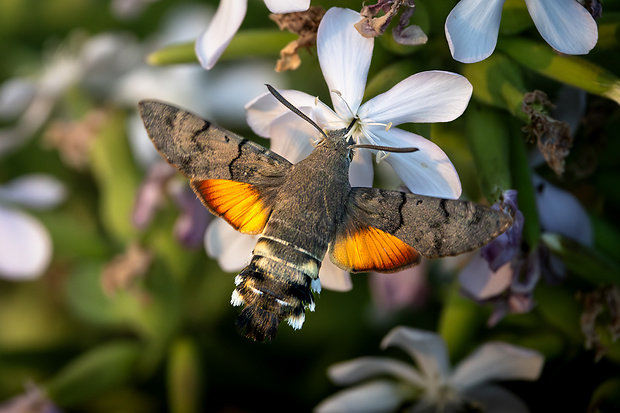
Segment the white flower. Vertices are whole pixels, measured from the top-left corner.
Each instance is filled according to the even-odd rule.
[[[330,378],[338,385],[350,385],[366,379],[365,383],[337,393],[325,400],[316,408],[316,412],[383,412],[396,411],[404,403],[416,402],[411,412],[437,412],[445,413],[461,411],[465,405],[479,406],[487,413],[528,412],[526,405],[513,394],[491,382],[505,380],[536,380],[540,374],[545,358],[538,352],[504,343],[494,342],[484,344],[465,359],[453,370],[449,367],[449,359],[444,341],[437,334],[405,327],[396,327],[384,339],[381,344],[382,349],[395,345],[403,349],[415,360],[417,368],[401,361],[378,357],[363,357],[331,366],[328,371]],[[396,380],[372,378],[392,375]]]
[[[52,245],[50,237],[46,229],[40,222],[30,215],[12,206],[18,205],[35,209],[45,209],[53,207],[63,201],[66,196],[66,189],[58,180],[46,175],[26,175],[18,178],[5,185],[0,186],[0,277],[11,280],[26,280],[36,278],[44,272],[50,262],[52,250]]]
[[[471,97],[472,85],[463,77],[453,73],[438,71],[423,72],[410,76],[386,92],[361,105],[375,40],[362,37],[352,25],[361,19],[359,13],[348,9],[332,8],[325,14],[318,29],[317,42],[317,52],[322,71],[332,94],[333,110],[314,97],[298,91],[281,91],[284,97],[301,110],[309,113],[321,127],[331,130],[347,127],[353,119],[358,119],[351,134],[358,143],[398,147],[417,147],[419,151],[412,153],[391,153],[385,159],[393,168],[409,189],[417,194],[458,199],[462,188],[457,173],[449,159],[439,147],[423,137],[394,127],[403,123],[422,123],[445,122],[453,120],[463,113]],[[297,155],[302,158],[308,155],[312,149],[308,140],[316,137],[316,132],[302,119],[292,114],[268,92],[247,105],[248,123],[258,135],[272,138],[272,151],[287,145],[306,145]],[[350,176],[354,186],[372,186],[371,157],[368,150],[356,150]]]
[[[402,81],[387,92],[361,104],[375,40],[362,37],[353,26],[360,18],[360,14],[348,9],[330,8],[322,19],[317,36],[317,52],[320,64],[330,90],[339,91],[333,97],[334,111],[314,97],[302,92],[292,90],[280,91],[287,100],[314,119],[322,127],[329,129],[345,128],[354,118],[358,119],[352,133],[357,142],[394,147],[417,147],[419,151],[407,154],[392,153],[385,159],[395,170],[411,191],[419,194],[457,199],[461,192],[461,185],[455,169],[443,151],[436,145],[422,137],[388,125],[397,125],[407,122],[438,122],[451,121],[462,114],[471,96],[472,86],[464,77],[451,73],[435,71],[416,74]],[[271,138],[271,150],[295,163],[304,158],[312,151],[311,140],[316,139],[317,133],[313,127],[281,104],[269,92],[260,96],[246,106],[249,124],[257,135]],[[256,237],[241,235],[214,220],[207,232],[205,242],[208,254],[218,260],[225,270],[234,271],[243,268],[249,260]],[[372,186],[373,172],[370,150],[356,150],[350,169],[350,181],[353,186]],[[340,291],[350,290],[352,286],[349,273],[338,268],[328,259],[324,259],[319,276],[323,287]],[[243,249],[229,247],[232,243],[246,245]]]
[[[485,59],[491,55],[496,46],[503,6],[506,0],[461,0],[450,13],[445,23],[445,32],[453,58],[464,63],[474,63]],[[586,54],[597,44],[598,34],[596,22],[589,12],[577,0],[525,0],[529,12],[538,30],[547,43],[560,52],[575,55]]]
[[[238,30],[245,16],[247,9],[247,0],[221,0],[217,10],[207,29],[196,39],[195,50],[196,54],[202,66],[206,69],[211,69],[216,63]],[[265,4],[272,13],[287,13],[307,10],[310,4],[310,0],[265,0]]]

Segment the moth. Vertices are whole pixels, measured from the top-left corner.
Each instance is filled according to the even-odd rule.
[[[338,267],[351,272],[395,272],[419,263],[422,256],[432,258],[455,255],[481,247],[505,231],[513,223],[509,214],[467,201],[443,199],[390,190],[350,186],[348,172],[355,150],[376,149],[397,152],[415,152],[416,148],[390,148],[357,144],[348,134],[350,128],[325,131],[308,119],[321,133],[322,137],[311,154],[299,163],[292,164],[281,156],[255,143],[172,105],[151,100],[139,102],[140,112],[150,139],[163,157],[190,179],[190,185],[207,208],[243,234],[260,234],[249,263],[235,278],[235,287],[230,304],[243,307],[235,323],[242,334],[257,341],[273,340],[281,322],[285,320],[295,329],[301,328],[305,318],[305,310],[315,311],[313,292],[320,291],[319,270],[326,253]],[[301,116],[306,117],[269,86],[275,97]]]

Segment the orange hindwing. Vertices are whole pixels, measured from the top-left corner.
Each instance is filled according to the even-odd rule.
[[[199,180],[195,179],[191,183],[194,190],[199,196],[204,204],[215,214],[222,217],[231,225],[240,232],[250,234],[257,234],[262,231],[269,217],[271,210],[265,206],[261,198],[259,191],[251,184],[221,179],[217,179]]]
[[[390,234],[371,226],[365,226],[354,228],[350,227],[346,230],[338,233],[331,246],[330,256],[333,262],[342,268],[352,272],[376,271],[381,272],[394,272],[417,264],[420,260],[420,254],[412,247]]]

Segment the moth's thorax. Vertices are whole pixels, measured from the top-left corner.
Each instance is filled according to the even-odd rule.
[[[322,259],[333,234],[337,223],[345,213],[345,208],[351,188],[349,183],[348,172],[350,162],[346,152],[337,150],[332,146],[330,141],[326,145],[319,145],[311,155],[292,167],[289,171],[284,182],[278,192],[278,196],[270,219],[281,223],[280,228],[288,228],[284,234],[271,234],[310,251]],[[272,233],[272,226],[268,223],[264,233]]]

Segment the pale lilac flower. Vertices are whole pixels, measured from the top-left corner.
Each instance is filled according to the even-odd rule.
[[[147,174],[138,191],[132,214],[132,219],[134,226],[142,230],[149,226],[157,211],[163,206],[166,196],[170,196],[180,211],[180,215],[175,222],[173,230],[175,236],[181,244],[189,248],[197,248],[202,244],[204,235],[208,224],[211,218],[211,214],[206,209],[188,186],[180,181],[172,179],[176,173],[176,169],[164,161],[160,161],[149,168]]]
[[[516,191],[506,191],[505,201],[516,214],[513,226],[498,238],[482,248],[480,253],[474,256],[459,275],[463,293],[481,303],[492,303],[494,310],[487,324],[493,326],[509,313],[528,313],[534,306],[533,291],[542,274],[547,275],[547,282],[556,282],[563,278],[565,270],[564,265],[558,258],[550,254],[541,243],[537,250],[526,253],[521,250],[521,238],[523,227],[523,217],[518,209],[516,201]],[[557,233],[578,241],[586,245],[591,245],[593,241],[593,230],[586,212],[573,195],[554,186],[534,174],[533,181],[536,191],[536,200],[540,225],[543,232]]]
[[[383,339],[381,349],[396,345],[407,352],[415,362],[416,366],[397,360],[380,357],[363,357],[334,365],[329,368],[328,375],[337,384],[355,386],[339,392],[323,401],[315,410],[320,413],[343,412],[398,412],[406,404],[416,403],[410,412],[427,412],[448,413],[466,411],[467,407],[476,406],[488,413],[519,413],[528,411],[526,406],[518,397],[493,382],[507,380],[538,380],[544,361],[543,355],[535,351],[500,342],[492,342],[482,345],[454,368],[450,368],[446,344],[438,334],[405,327],[396,327]]]
[[[220,0],[218,8],[210,23],[208,28],[197,38],[195,46],[195,52],[202,66],[206,69],[211,69],[216,63],[238,30],[245,16],[247,9],[247,0]],[[310,0],[265,0],[265,4],[270,11],[278,14],[304,11],[308,9],[310,4]]]
[[[371,295],[376,307],[379,318],[388,316],[396,312],[407,308],[412,309],[418,309],[424,306],[428,301],[430,297],[430,287],[427,275],[427,260],[422,260],[420,264],[395,273],[391,273],[385,274],[373,272],[369,273],[369,283]]]
[[[445,23],[445,32],[453,58],[464,63],[474,63],[485,59],[491,55],[496,46],[503,6],[506,0],[461,0],[450,13]],[[560,52],[573,55],[587,54],[597,43],[598,33],[596,22],[590,13],[577,0],[525,0],[529,12],[538,30],[546,42]]]
[[[36,219],[29,214],[17,208],[17,206],[34,209],[48,209],[57,205],[66,198],[66,189],[60,182],[50,176],[39,174],[33,174],[19,177],[8,183],[0,186],[0,277],[11,280],[26,280],[33,279],[41,275],[47,268],[51,259],[52,249],[52,244],[50,236],[46,228]]]
[[[15,396],[10,399],[0,403],[0,413],[62,413],[62,411],[47,398],[44,392],[35,385],[31,383],[26,383],[25,390],[22,394]]]

